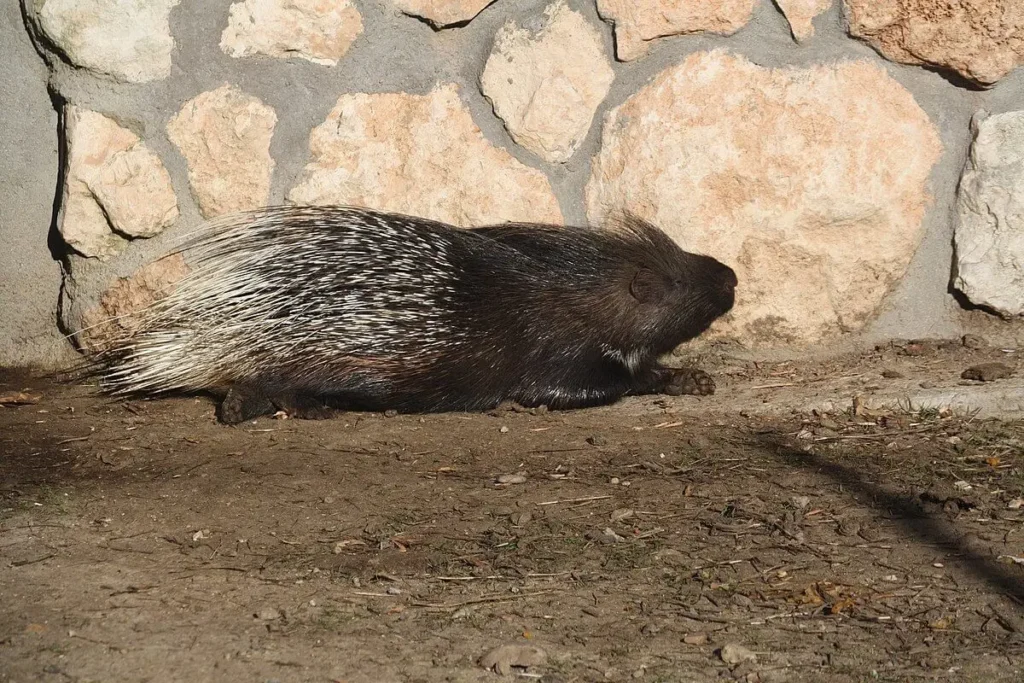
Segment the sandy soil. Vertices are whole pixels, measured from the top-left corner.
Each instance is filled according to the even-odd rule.
[[[0,408],[0,681],[498,681],[480,662],[508,671],[508,680],[773,681],[1018,681],[1024,678],[1024,422],[991,420],[960,411],[878,408],[846,400],[898,381],[961,385],[960,372],[971,363],[1012,360],[1003,350],[903,344],[829,362],[794,364],[712,359],[720,388],[716,398],[642,398],[591,411],[395,416],[350,413],[322,423],[270,418],[232,428],[216,424],[212,403],[202,398],[119,403],[96,397],[89,387],[63,385],[11,371],[0,374],[0,397],[28,389],[27,404]],[[812,387],[844,409],[831,415],[760,410],[758,406],[792,404]]]

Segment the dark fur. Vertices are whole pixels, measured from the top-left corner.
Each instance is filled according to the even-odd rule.
[[[418,218],[335,207],[281,208],[262,210],[264,225],[277,224],[281,231],[250,239],[314,240],[322,257],[313,262],[267,262],[259,265],[268,273],[286,267],[299,276],[285,279],[284,291],[267,293],[281,298],[280,316],[290,316],[296,301],[323,302],[322,313],[303,329],[285,328],[280,339],[250,339],[255,372],[221,372],[216,382],[191,389],[228,390],[219,412],[223,421],[233,423],[281,409],[300,417],[325,417],[331,407],[412,412],[488,410],[505,401],[557,409],[608,404],[627,394],[670,393],[711,393],[714,384],[702,372],[669,370],[657,358],[698,335],[733,305],[736,276],[731,269],[712,258],[683,251],[659,229],[630,216],[608,230],[512,224],[465,230]],[[340,248],[340,241],[354,220],[385,221],[405,243],[423,251],[442,248],[453,268],[428,282],[412,277],[390,278],[388,257],[375,258],[372,245],[356,254]],[[351,329],[343,354],[336,347],[350,323],[343,308],[331,307],[329,299],[362,287],[382,298],[379,324]],[[113,369],[130,354],[130,343],[107,352],[102,363]],[[372,335],[388,335],[388,353],[370,353]],[[401,288],[421,288],[425,296],[405,305]],[[273,352],[274,345],[289,345],[293,352],[286,356]],[[390,314],[405,306],[406,318]],[[245,241],[229,247],[247,249]]]

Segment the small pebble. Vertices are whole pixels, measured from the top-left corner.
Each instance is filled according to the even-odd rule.
[[[881,373],[884,378],[889,379],[898,379],[906,377],[904,374],[898,371],[891,369],[886,369]]]
[[[824,416],[819,419],[819,423],[821,427],[832,430],[837,431],[840,429],[839,423],[828,417]]]
[[[613,522],[619,521],[633,517],[635,513],[634,510],[625,508],[613,510],[610,516],[610,520]]]
[[[496,480],[498,484],[521,484],[527,482],[527,478],[524,474],[518,473],[516,474],[507,474],[498,476]]]
[[[719,655],[725,664],[733,665],[748,661],[753,662],[757,662],[757,656],[750,650],[736,643],[728,643],[721,648]]]
[[[964,370],[961,374],[961,378],[975,381],[988,382],[1009,377],[1013,374],[1013,369],[1002,363],[994,362],[972,366]]]
[[[603,437],[599,435],[594,435],[587,438],[586,442],[594,446],[603,446],[607,444],[607,440]]]
[[[620,483],[620,479],[617,477],[612,477],[609,483],[613,485],[617,485]]]
[[[511,515],[510,520],[514,526],[523,526],[527,524],[532,518],[531,512],[522,512]]]
[[[695,633],[684,636],[682,640],[685,644],[698,646],[705,645],[708,641],[708,637],[706,633]]]
[[[394,409],[389,409],[384,412],[384,416],[388,418],[394,417],[398,415],[398,411]]]
[[[964,347],[971,349],[980,349],[987,348],[988,344],[987,340],[980,336],[972,334],[967,334],[963,336],[961,341]]]
[[[283,618],[282,614],[278,609],[268,607],[262,609],[255,615],[257,619],[265,621],[271,621]]]
[[[507,433],[509,432],[509,428],[506,426],[504,425],[500,427],[499,432],[502,433]]]
[[[606,539],[612,542],[617,543],[626,541],[626,538],[618,534],[610,528],[606,528],[603,530],[603,534]]]

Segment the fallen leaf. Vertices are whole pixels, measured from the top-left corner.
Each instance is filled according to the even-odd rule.
[[[345,548],[351,545],[359,545],[364,546],[367,544],[361,539],[346,539],[335,543],[333,550],[333,554],[339,554],[344,551]]]
[[[828,614],[839,614],[845,611],[851,610],[855,605],[854,599],[845,598],[829,605],[828,610],[827,609]]]
[[[809,605],[822,605],[825,601],[818,592],[815,585],[808,585],[796,601],[800,604]]]
[[[9,392],[0,394],[0,405],[26,405],[38,403],[42,399],[41,395],[31,393],[23,391],[21,392]]]

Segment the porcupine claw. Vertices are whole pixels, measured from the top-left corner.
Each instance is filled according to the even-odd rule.
[[[677,396],[682,395],[697,395],[702,396],[714,394],[716,386],[712,377],[707,373],[701,370],[692,368],[673,369],[671,379],[661,392],[667,395]]]

